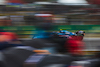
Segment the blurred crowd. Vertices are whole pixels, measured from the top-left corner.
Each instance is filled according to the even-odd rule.
[[[27,5],[26,3],[26,5],[22,5],[17,7],[15,6],[16,7],[12,6],[1,6],[2,9],[0,9],[1,11],[0,10],[1,15],[0,13],[1,18],[0,18],[2,22],[0,24],[2,26],[17,26],[21,25],[19,26],[35,25],[36,22],[37,24],[37,16],[36,14],[47,14],[51,15],[49,14],[53,15],[50,17],[49,15],[48,18],[44,18],[50,20],[47,22],[52,22],[50,21],[51,19],[54,24],[63,25],[61,24],[65,25],[63,24],[68,25],[92,25],[94,24],[95,25],[99,24],[99,13],[100,15],[99,10],[100,12],[99,6],[90,5],[80,6],[66,5],[62,5],[46,4],[35,4],[34,6],[34,2],[32,6],[32,4]]]

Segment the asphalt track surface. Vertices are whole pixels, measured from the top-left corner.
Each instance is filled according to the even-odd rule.
[[[100,49],[100,40],[84,40],[86,48],[87,49]]]
[[[100,38],[84,38],[83,42],[84,42],[86,47],[84,48],[89,49],[100,49]],[[24,43],[26,41],[30,41],[32,39],[24,39]]]

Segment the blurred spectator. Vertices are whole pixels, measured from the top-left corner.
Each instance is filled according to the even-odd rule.
[[[11,15],[10,18],[12,22],[13,27],[14,26],[16,25],[20,25],[24,24],[24,16],[20,15]]]
[[[4,22],[5,26],[11,26],[12,25],[11,21],[12,22],[9,18],[6,18],[5,20],[5,24]]]
[[[24,16],[24,19],[27,25],[32,25],[36,24],[38,20],[37,20],[35,16]]]
[[[53,16],[50,12],[40,11],[40,13],[34,15],[36,16],[38,21],[41,23],[52,23],[52,20]]]
[[[11,19],[10,21],[9,17],[5,16],[0,16],[0,26],[10,26],[11,24]]]

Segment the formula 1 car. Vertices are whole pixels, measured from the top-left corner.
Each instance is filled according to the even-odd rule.
[[[61,28],[60,32],[59,32],[56,34],[60,37],[68,38],[72,37],[70,38],[77,38],[79,40],[83,40],[84,35],[85,37],[85,32],[80,30],[81,31],[75,32],[77,33],[66,31],[68,30],[62,30]]]
[[[68,38],[70,36],[75,36],[76,34],[72,32],[70,32],[66,30],[61,30],[58,32],[51,32],[39,31],[37,35],[36,33],[36,35],[32,37],[33,39],[38,38],[48,38],[57,36],[60,37]]]
[[[58,32],[59,37],[63,37],[68,38],[70,36],[75,36],[76,34],[72,32],[70,32],[66,30],[60,30],[59,34]]]

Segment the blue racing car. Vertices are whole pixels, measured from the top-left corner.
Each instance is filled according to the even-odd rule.
[[[56,34],[60,35],[58,36],[60,37],[64,37],[68,38],[70,36],[77,35],[74,33],[70,32],[66,30],[60,30],[60,32]]]
[[[77,35],[74,33],[70,32],[66,30],[61,30],[58,32],[48,32],[41,30],[42,31],[38,31],[37,34],[32,37],[33,39],[38,38],[48,38],[57,36],[60,37],[68,38],[70,36]]]

